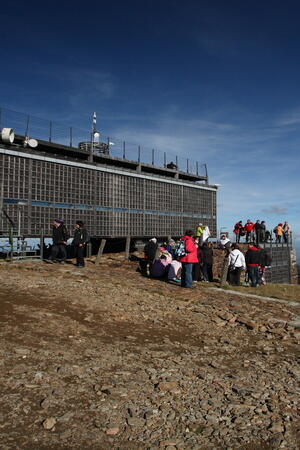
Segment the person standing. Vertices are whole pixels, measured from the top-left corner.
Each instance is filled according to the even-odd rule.
[[[266,226],[265,221],[262,221],[260,225],[261,225],[260,228],[260,242],[266,242]]]
[[[257,245],[259,244],[261,236],[261,225],[260,220],[257,220],[253,227],[253,229],[255,233],[255,241]]]
[[[76,266],[80,267],[84,267],[85,266],[84,257],[84,253],[86,245],[89,241],[89,235],[82,221],[77,221],[75,226],[73,242],[72,243],[75,249],[76,262]]]
[[[248,219],[244,227],[246,234],[246,242],[248,243],[252,238],[254,223]]]
[[[258,283],[259,279],[259,268],[261,264],[261,253],[260,249],[256,247],[254,243],[250,242],[248,246],[248,249],[245,255],[245,260],[247,268],[247,270],[250,282],[252,287],[256,287]]]
[[[180,239],[184,241],[185,251],[185,255],[179,259],[182,265],[181,280],[181,287],[188,288],[193,288],[192,281],[193,283],[193,264],[198,262],[197,251],[197,247],[193,238],[193,230],[187,230],[184,237]]]
[[[208,243],[204,242],[202,246],[202,263],[203,261],[202,268],[204,280],[204,281],[209,282],[213,282],[213,270],[212,272],[213,264],[213,252],[212,248]]]
[[[276,235],[276,241],[274,242],[278,243],[281,243],[283,234],[283,228],[282,223],[279,223],[275,228],[276,232],[274,231]]]
[[[205,226],[201,223],[200,222],[196,228],[196,232],[195,235],[198,240],[199,245],[202,245],[203,241],[203,235],[205,228]]]
[[[246,264],[244,254],[240,251],[239,246],[238,244],[234,243],[232,246],[232,250],[229,255],[229,281],[231,285],[235,285],[239,286],[240,284],[240,275],[242,271],[246,269]]]
[[[226,252],[226,255],[227,257],[230,251],[231,246],[231,242],[227,236],[225,235],[221,235],[220,240],[220,248]]]
[[[236,237],[236,242],[239,243],[240,241],[240,237],[241,235],[240,230],[243,230],[244,228],[242,224],[242,221],[237,222],[234,226],[234,228],[233,232],[235,233]]]
[[[51,248],[51,253],[48,261],[51,263],[58,262],[64,264],[67,257],[66,246],[69,235],[68,231],[63,221],[59,219],[54,219],[52,225],[52,234],[53,244]],[[56,259],[60,256],[59,260]]]
[[[288,243],[290,234],[290,227],[287,221],[285,221],[282,228],[283,228],[283,238],[285,243]]]
[[[156,257],[158,246],[157,239],[153,236],[144,247],[144,258],[140,260],[140,267],[141,273],[145,276],[150,276],[151,267]]]

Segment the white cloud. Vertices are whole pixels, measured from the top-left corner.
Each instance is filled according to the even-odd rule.
[[[262,212],[266,214],[276,214],[276,215],[280,214],[284,214],[284,215],[288,214],[287,209],[284,207],[282,207],[274,205],[266,209],[262,209]]]

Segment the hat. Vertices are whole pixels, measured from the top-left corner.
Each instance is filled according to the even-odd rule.
[[[59,219],[55,218],[57,219],[53,219],[53,222],[59,223],[63,223],[63,220]]]
[[[157,243],[157,239],[155,238],[151,238],[153,239],[148,240],[153,242],[156,243]]]
[[[199,226],[203,226],[203,224],[201,223],[199,223]]]

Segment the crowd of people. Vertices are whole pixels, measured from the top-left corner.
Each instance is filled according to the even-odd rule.
[[[165,279],[172,282],[180,283],[183,288],[193,288],[193,282],[203,281],[208,282],[213,282],[213,252],[212,243],[208,243],[207,241],[210,234],[208,228],[200,224],[195,231],[191,230],[187,230],[184,236],[180,240],[176,242],[171,238],[159,246],[156,238],[151,238],[144,248],[144,258],[140,262],[140,269],[143,275]]]
[[[236,242],[239,243],[241,238],[245,236],[245,242],[253,241],[257,244],[273,240],[272,236],[272,232],[266,228],[266,222],[258,220],[254,223],[249,218],[244,225],[242,220],[238,221],[234,226],[234,230],[233,231],[236,236]],[[287,244],[291,235],[291,230],[290,226],[286,220],[284,223],[280,223],[274,227],[273,232],[275,236],[275,242],[279,243],[283,242]]]
[[[144,248],[144,257],[140,261],[140,270],[143,275],[164,279],[180,284],[184,288],[194,288],[193,282],[203,281],[208,282],[213,282],[213,264],[214,260],[213,243],[208,241],[210,234],[209,228],[200,222],[195,230],[187,230],[184,236],[176,242],[171,237],[160,246],[155,237],[151,238]],[[240,285],[241,274],[244,269],[251,286],[255,287],[259,284],[265,284],[265,268],[271,265],[270,255],[267,250],[259,248],[259,242],[265,242],[264,222],[257,221],[255,225],[249,219],[244,227],[237,228],[239,224],[243,221],[238,222],[234,228],[239,230],[237,234],[237,242],[232,244],[225,234],[220,237],[219,247],[224,250],[228,261],[228,270],[227,281],[233,285]],[[54,219],[52,225],[52,235],[53,243],[48,263],[65,263],[67,256],[66,246],[70,239],[70,235],[63,221],[59,219]],[[90,239],[89,234],[82,221],[77,221],[74,228],[74,235],[71,241],[76,259],[76,266],[85,267],[84,255],[86,246]],[[248,249],[244,256],[239,247],[239,242],[238,238],[241,234],[241,228],[245,231]],[[279,224],[276,228],[278,236],[289,236],[290,228],[286,221],[284,225]]]

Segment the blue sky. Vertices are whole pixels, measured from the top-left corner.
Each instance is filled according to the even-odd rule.
[[[48,2],[14,2],[2,9],[0,35],[2,46],[2,59],[0,81],[0,106],[32,114],[47,119],[53,119],[64,124],[89,128],[92,111],[97,111],[98,126],[103,135],[125,140],[207,163],[211,183],[221,183],[218,198],[218,228],[225,227],[231,231],[236,220],[263,219],[271,229],[280,221],[288,220],[300,242],[299,183],[300,111],[300,5],[295,1],[278,2],[204,1],[113,1],[109,3],[100,1],[86,3]]]

